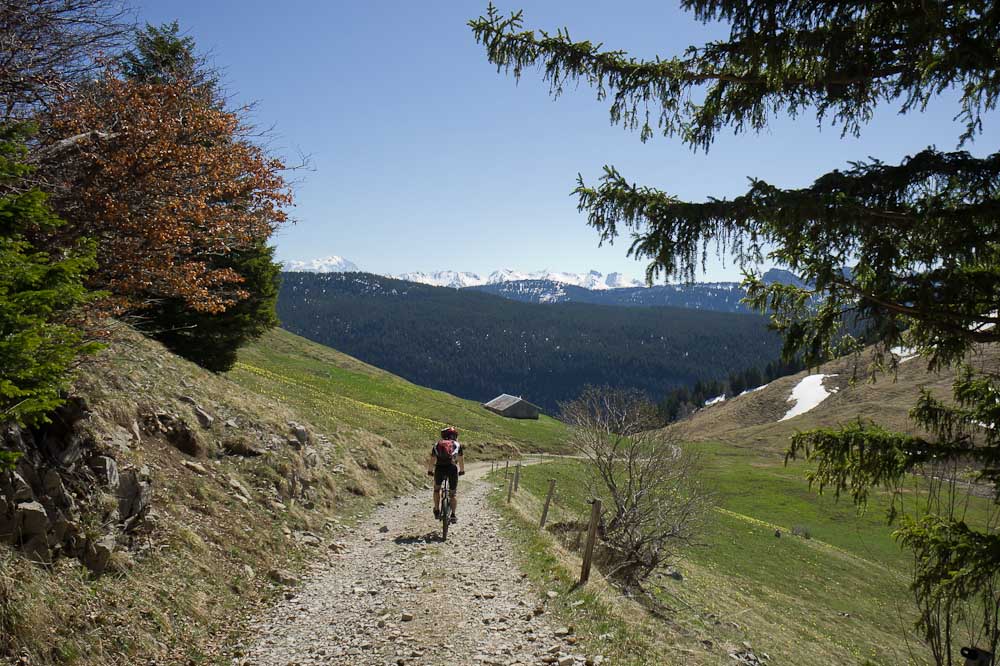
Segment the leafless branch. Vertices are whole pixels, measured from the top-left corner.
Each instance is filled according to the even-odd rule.
[[[655,406],[640,394],[620,389],[587,388],[578,400],[562,405],[562,417],[571,427],[571,445],[590,462],[592,474],[591,490],[605,500],[605,513],[602,517],[601,538],[609,556],[604,570],[607,576],[618,581],[626,588],[639,588],[650,575],[672,561],[678,549],[692,540],[709,503],[709,495],[701,485],[698,458],[688,452],[670,435],[658,428],[659,422]]]
[[[28,119],[72,83],[91,74],[98,66],[98,59],[116,51],[133,26],[130,11],[123,0],[0,0],[0,122]]]

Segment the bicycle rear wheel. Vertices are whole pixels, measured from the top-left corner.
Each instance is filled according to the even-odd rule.
[[[441,496],[441,508],[440,513],[442,521],[442,541],[446,541],[450,525],[451,513],[450,490],[447,481],[445,481],[442,487]]]

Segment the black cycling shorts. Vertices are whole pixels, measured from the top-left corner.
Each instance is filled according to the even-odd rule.
[[[434,480],[435,488],[439,488],[444,479],[448,479],[451,492],[453,495],[457,495],[457,489],[459,474],[459,467],[455,464],[447,464],[445,465],[436,465],[434,472]]]

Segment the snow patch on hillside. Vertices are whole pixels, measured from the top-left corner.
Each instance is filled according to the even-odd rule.
[[[828,391],[823,383],[824,378],[834,377],[838,375],[815,374],[805,377],[793,389],[787,401],[795,403],[779,421],[784,421],[808,412],[815,408],[833,393],[837,392],[836,388]]]
[[[546,303],[553,303],[562,301],[566,294],[564,287],[560,284],[558,284],[555,289],[540,295],[539,302]]]
[[[717,396],[708,400],[704,403],[704,407],[708,407],[726,401],[726,394],[721,395]]]
[[[897,359],[897,363],[902,363],[917,357],[918,355],[916,349],[902,346],[897,346],[890,349],[890,351]]]

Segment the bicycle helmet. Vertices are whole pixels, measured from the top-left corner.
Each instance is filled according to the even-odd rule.
[[[452,426],[448,426],[441,431],[441,438],[451,440],[457,440],[459,435],[458,430]]]

